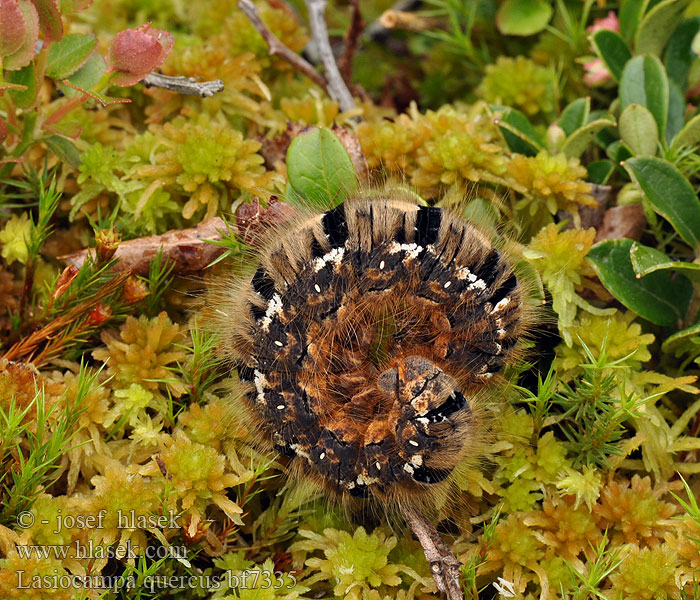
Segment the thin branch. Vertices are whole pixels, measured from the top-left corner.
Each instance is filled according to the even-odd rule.
[[[328,84],[328,94],[339,103],[340,110],[344,112],[355,108],[354,100],[339,71],[330,44],[325,18],[326,0],[305,0],[309,16],[313,39],[317,47],[326,76]]]
[[[139,238],[120,243],[114,256],[120,260],[114,266],[115,271],[129,271],[135,274],[146,275],[149,271],[151,261],[161,250],[163,259],[174,263],[174,271],[179,274],[188,274],[201,272],[213,261],[224,252],[224,248],[214,245],[209,241],[223,238],[221,231],[226,231],[226,225],[221,218],[216,217],[199,223],[196,227],[180,230],[171,230],[159,235]],[[80,269],[89,254],[95,256],[95,248],[78,251],[68,255],[61,256],[58,258]]]
[[[276,55],[290,64],[298,71],[310,78],[314,83],[320,87],[330,95],[328,84],[322,75],[308,62],[281,42],[264,23],[261,19],[256,8],[251,0],[240,0],[238,6],[251,22],[267,43],[270,55]]]
[[[460,584],[460,563],[434,527],[423,514],[415,510],[403,507],[402,512],[404,518],[419,541],[429,564],[431,573],[439,591],[445,593],[448,600],[463,600],[463,595]]]
[[[343,55],[338,61],[338,68],[344,80],[348,86],[351,86],[352,80],[353,58],[357,50],[359,37],[364,29],[365,25],[360,11],[359,0],[351,0],[352,10],[351,22],[345,35],[344,42],[345,46]]]
[[[165,89],[179,94],[206,97],[210,97],[224,89],[224,81],[217,79],[218,80],[199,82],[194,77],[178,76],[167,76],[156,72],[152,72],[146,76],[142,83],[147,87],[156,87]]]

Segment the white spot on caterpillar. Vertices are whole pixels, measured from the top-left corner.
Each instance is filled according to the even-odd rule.
[[[468,279],[472,283],[476,282],[478,278],[475,274],[471,273],[468,267],[464,266],[457,269],[456,274],[457,278],[461,280]]]
[[[279,347],[283,347],[284,345],[283,343],[278,340],[275,340],[274,343],[276,345]]]
[[[272,298],[269,302],[264,316],[260,321],[262,330],[267,332],[274,316],[279,315],[282,311],[282,300],[280,294],[274,294]]]
[[[358,485],[370,485],[378,482],[378,478],[367,477],[363,475],[365,474],[359,474],[356,480]]]
[[[497,352],[497,354],[500,354],[502,350],[502,346],[501,344],[496,342],[495,344]]]
[[[493,373],[487,372],[486,373],[478,374],[477,377],[484,379],[489,379],[493,377]]]
[[[325,267],[327,263],[331,262],[337,267],[340,263],[344,255],[344,248],[340,247],[341,248],[335,248],[326,254],[322,257],[314,259],[313,264],[314,272],[318,272]]]
[[[467,287],[469,288],[467,289],[478,289],[483,290],[487,288],[486,284],[483,280],[479,279],[477,279]]]
[[[257,394],[256,402],[260,403],[265,404],[264,393],[264,388],[268,383],[263,373],[262,373],[256,369],[254,372],[254,384],[256,388]]]
[[[494,313],[499,312],[507,306],[510,302],[510,297],[508,296],[499,301],[495,306],[491,312],[490,314]]]
[[[495,320],[495,323],[498,328],[502,328],[503,326],[503,322],[502,318],[499,318]]]
[[[381,466],[380,462],[377,461],[375,464],[376,467],[378,471],[381,470]]]
[[[414,469],[409,463],[405,463],[403,467],[403,471],[404,470],[410,474],[413,475],[414,473]]]
[[[308,459],[309,460],[311,459],[310,455],[305,451],[303,450],[299,444],[291,444],[290,447],[298,455]]]
[[[385,266],[385,262],[386,261],[382,260],[379,265],[379,269],[382,270]]]
[[[446,289],[451,286],[451,281],[447,281],[444,285],[443,287]]]
[[[416,418],[416,421],[420,422],[421,424],[428,425],[430,421],[429,420],[427,417],[418,417],[420,418]]]
[[[315,284],[314,287],[317,293],[321,293],[321,289],[319,285],[317,284]]]
[[[410,461],[412,465],[417,466],[421,466],[423,463],[423,456],[419,454],[416,454],[411,457]]]
[[[402,251],[406,252],[408,254],[404,260],[414,260],[423,249],[423,247],[418,245],[414,243],[408,244],[399,244],[394,241],[389,245],[388,250],[391,254],[395,254]]]
[[[416,447],[420,446],[419,445],[419,443],[413,440],[409,440],[408,443]]]
[[[503,339],[507,334],[506,330],[501,328],[497,330],[497,338],[499,339]]]
[[[285,407],[285,405],[283,404],[279,405],[278,404],[276,408],[279,410],[283,410]]]
[[[326,454],[327,453],[323,452],[319,455],[319,459],[322,460],[325,458]]]

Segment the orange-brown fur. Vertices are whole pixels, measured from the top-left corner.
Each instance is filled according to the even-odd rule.
[[[445,395],[453,388],[468,398],[469,414],[457,411],[450,423],[456,433],[454,440],[447,439],[444,450],[428,458],[431,470],[449,469],[452,474],[439,484],[400,482],[370,493],[370,500],[378,500],[385,506],[410,501],[429,508],[449,491],[451,478],[476,458],[487,434],[485,409],[490,395],[502,384],[499,375],[483,380],[469,363],[450,360],[447,349],[472,342],[489,333],[494,321],[483,319],[452,326],[449,318],[468,310],[469,296],[454,305],[452,314],[446,315],[441,304],[409,294],[416,284],[417,271],[409,271],[410,277],[394,282],[387,291],[371,295],[359,293],[359,281],[354,281],[350,272],[344,282],[343,302],[333,322],[313,321],[313,304],[324,302],[312,292],[300,306],[285,307],[290,323],[305,323],[308,359],[304,364],[312,366],[293,373],[285,366],[290,345],[280,347],[266,379],[292,377],[307,394],[318,425],[336,432],[341,439],[361,447],[376,440],[395,439],[402,404],[381,391],[378,381],[381,374],[396,369],[400,381],[407,364],[433,365],[445,375]],[[269,233],[258,258],[261,267],[271,278],[277,291],[298,283],[299,275],[313,261],[312,247],[326,255],[334,249],[324,233],[322,214],[301,210],[292,222]],[[221,349],[232,364],[254,368],[260,322],[251,315],[251,307],[264,312],[269,305],[252,286],[250,277],[225,283],[210,299],[215,331],[221,336]],[[344,203],[348,234],[346,245],[371,254],[372,249],[391,243],[399,228],[407,233],[405,245],[410,246],[418,208],[409,201],[390,194],[355,198]],[[431,247],[455,258],[449,264],[479,264],[494,245],[482,232],[448,211],[443,211],[437,238]],[[504,310],[516,315],[504,340],[523,338],[534,316],[527,302],[528,286],[520,280],[509,305]],[[312,448],[301,448],[289,466],[295,478],[315,481],[334,495],[347,496],[339,486],[332,486],[303,455]],[[407,341],[399,343],[390,336],[381,356],[370,356],[370,349],[377,337],[378,323],[386,320],[388,324],[409,323]],[[270,423],[251,400],[244,403],[249,419],[259,428],[261,444],[271,445]],[[496,263],[503,271],[493,283],[495,288],[512,274],[506,257]],[[520,354],[518,343],[504,351],[503,364],[512,363]],[[430,283],[431,295],[450,297],[446,287]],[[255,384],[241,382],[241,394],[254,399]],[[393,441],[389,451],[402,452]],[[417,397],[418,407],[429,401]],[[415,422],[404,425],[409,433]]]

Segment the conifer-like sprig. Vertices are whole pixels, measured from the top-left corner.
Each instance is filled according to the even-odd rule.
[[[622,368],[627,356],[614,361],[609,361],[606,334],[598,359],[585,343],[581,342],[587,361],[582,364],[583,374],[575,378],[573,382],[563,383],[563,390],[554,394],[554,404],[563,411],[560,422],[561,429],[568,441],[568,445],[574,460],[574,466],[587,465],[595,465],[604,469],[610,468],[609,457],[622,455],[623,451],[621,441],[626,431],[623,423],[633,417],[639,416],[638,409],[650,398],[639,398],[633,393],[625,392],[624,372]]]
[[[99,371],[89,371],[83,363],[79,372],[76,398],[71,400],[65,395],[61,402],[48,406],[44,388],[38,389],[32,401],[24,407],[18,405],[13,396],[6,410],[0,405],[0,524],[8,525],[16,522],[19,513],[30,509],[38,496],[57,479],[60,459],[70,449],[71,441],[77,431],[76,425],[85,408],[83,404],[86,397],[99,385],[97,378]],[[35,413],[34,418],[27,420],[26,415]]]

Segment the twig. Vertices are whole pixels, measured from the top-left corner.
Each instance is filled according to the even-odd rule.
[[[204,97],[210,97],[224,89],[224,82],[218,79],[211,81],[198,82],[195,78],[183,76],[168,76],[156,72],[152,72],[146,76],[142,83],[147,87],[156,87],[166,89],[180,94]]]
[[[326,0],[306,0],[307,7],[313,38],[319,52],[328,84],[328,94],[338,102],[341,111],[348,111],[355,108],[354,100],[339,71],[330,44],[325,18]]]
[[[365,26],[360,10],[359,0],[351,0],[352,8],[352,12],[351,21],[345,36],[344,42],[345,46],[343,55],[338,61],[338,68],[344,80],[348,86],[351,86],[352,78],[353,59],[357,50],[359,38]]]
[[[445,593],[448,600],[464,600],[460,584],[460,563],[434,527],[423,514],[415,510],[403,507],[402,512],[404,518],[419,541],[430,566],[431,573],[439,591]]]
[[[281,42],[264,23],[261,19],[256,8],[251,0],[240,0],[238,6],[251,22],[267,43],[270,55],[276,55],[290,64],[298,71],[310,78],[314,83],[320,87],[330,95],[328,84],[322,75],[308,62]]]
[[[114,266],[115,271],[129,271],[135,274],[144,275],[148,273],[151,260],[162,250],[163,260],[174,262],[174,271],[181,275],[201,272],[214,260],[224,252],[224,248],[211,244],[208,240],[222,239],[226,226],[221,218],[215,217],[199,224],[195,227],[181,230],[171,230],[163,234],[133,239],[120,244],[114,256],[120,260]],[[89,249],[58,257],[61,260],[80,268],[90,253],[94,258],[95,250]]]

